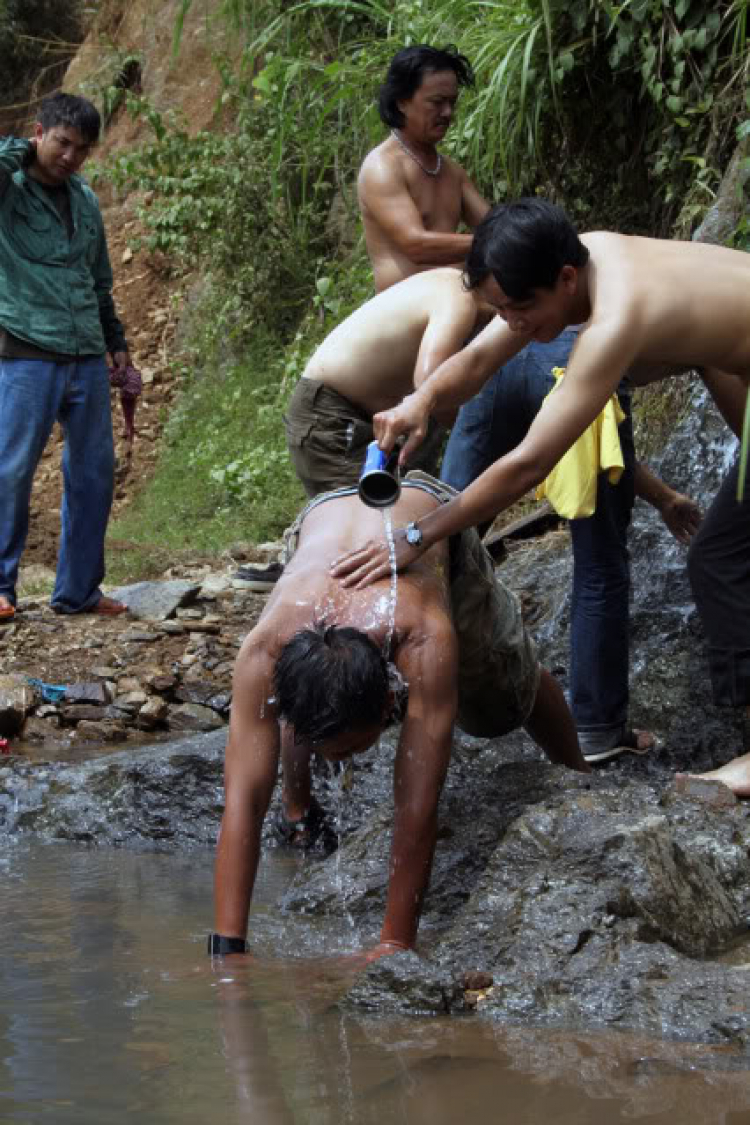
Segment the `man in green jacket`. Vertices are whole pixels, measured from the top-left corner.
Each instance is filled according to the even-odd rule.
[[[30,497],[35,470],[56,420],[62,424],[65,441],[63,464],[64,489],[58,564],[51,606],[61,614],[89,612],[115,616],[126,607],[102,595],[99,585],[104,575],[104,538],[113,496],[114,458],[107,351],[118,369],[129,366],[128,347],[112,300],[112,275],[103,223],[95,195],[78,173],[99,137],[100,117],[94,106],[84,98],[59,93],[43,102],[32,139],[0,138],[0,621],[14,617],[17,574],[28,531]]]

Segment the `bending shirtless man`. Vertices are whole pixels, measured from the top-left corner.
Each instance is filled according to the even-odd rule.
[[[415,275],[369,300],[329,334],[311,358],[291,398],[285,418],[287,442],[294,467],[309,497],[353,483],[358,480],[368,443],[374,439],[372,415],[395,405],[463,346],[482,310],[486,321],[489,309],[477,294],[466,291],[458,269],[442,268]],[[439,456],[439,446],[429,441],[411,466],[435,472]]]
[[[473,229],[490,208],[460,165],[437,151],[453,120],[460,88],[474,85],[474,75],[467,59],[453,50],[417,45],[400,50],[393,58],[379,96],[378,107],[381,118],[391,131],[389,137],[368,154],[359,170],[358,193],[368,253],[372,263],[376,288],[379,292],[413,274],[445,265],[462,265],[472,241],[471,233],[457,233],[461,224]]]
[[[478,228],[466,268],[467,284],[493,304],[499,315],[473,342],[447,362],[400,405],[374,418],[375,433],[383,450],[390,450],[398,436],[408,435],[400,459],[405,463],[422,438],[430,412],[454,408],[475,394],[492,372],[532,341],[553,341],[569,324],[585,324],[570,357],[565,380],[543,405],[520,445],[494,463],[452,502],[419,521],[420,543],[396,536],[397,564],[406,565],[435,543],[463,528],[493,518],[542,480],[600,412],[626,370],[637,386],[695,366],[733,432],[740,435],[750,373],[750,257],[742,252],[700,243],[664,241],[597,231],[579,237],[562,210],[547,202],[536,198],[494,208]],[[687,567],[708,642],[714,700],[720,705],[750,707],[750,498],[737,502],[738,463],[723,483],[690,548]],[[360,589],[389,570],[384,544],[373,542],[339,562],[334,570],[349,585]],[[744,763],[749,785],[750,763]]]
[[[290,834],[319,831],[323,812],[311,796],[310,757],[312,750],[335,762],[369,749],[393,720],[402,722],[394,766],[395,813],[386,912],[379,943],[370,958],[413,946],[436,843],[438,803],[450,758],[454,722],[479,737],[497,737],[523,725],[552,761],[588,773],[560,686],[538,663],[533,644],[523,626],[518,599],[495,578],[493,565],[473,529],[424,553],[399,580],[393,628],[390,624],[390,579],[363,591],[346,590],[330,573],[331,562],[365,536],[377,535],[383,515],[362,505],[355,488],[313,500],[287,534],[287,564],[259,622],[242,645],[235,669],[232,712],[225,770],[226,800],[215,863],[215,933],[209,937],[209,952],[220,955],[245,952],[248,915],[260,854],[261,832],[277,776],[281,746],[293,746],[298,768],[285,777],[282,802]],[[425,474],[412,474],[392,511],[394,524],[402,527],[429,517],[453,492]]]

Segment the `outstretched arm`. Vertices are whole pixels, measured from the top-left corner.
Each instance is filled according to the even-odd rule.
[[[437,834],[437,809],[450,757],[453,727],[457,706],[456,672],[457,652],[455,634],[451,624],[442,614],[439,625],[426,621],[419,641],[405,643],[397,655],[397,664],[409,684],[409,700],[407,714],[403,724],[394,766],[394,823],[387,904],[380,945],[373,954],[387,953],[412,946],[415,940],[423,901],[430,875]]]
[[[395,533],[397,568],[402,569],[435,543],[462,530],[491,520],[540,482],[597,416],[615,390],[623,373],[632,361],[635,344],[623,344],[630,336],[604,325],[589,328],[580,336],[572,354],[565,379],[544,402],[522,443],[492,465],[465,490],[447,504],[440,506],[417,522],[423,539],[419,546],[408,545],[403,529]],[[390,562],[387,546],[379,542],[371,542],[337,559],[331,569],[333,575],[342,579],[345,586],[361,588],[390,573]],[[441,376],[439,372],[424,384],[420,394]],[[472,345],[448,363],[459,362]],[[492,324],[477,340],[490,331]]]
[[[232,714],[225,760],[225,808],[221,824],[215,864],[215,932],[228,937],[245,938],[247,931],[247,919],[258,865],[262,827],[277,776],[279,755],[279,728],[274,705],[268,703],[271,684],[271,658],[265,653],[249,649],[239,656],[234,679]]]
[[[496,317],[469,344],[444,362],[427,378],[420,383],[415,379],[418,388],[413,394],[406,396],[399,406],[375,415],[373,421],[374,432],[381,449],[388,453],[402,434],[408,436],[399,458],[401,466],[405,466],[412,452],[419,446],[427,431],[430,415],[454,411],[479,391],[491,374],[521,350],[529,341],[528,335],[511,332],[501,318]]]

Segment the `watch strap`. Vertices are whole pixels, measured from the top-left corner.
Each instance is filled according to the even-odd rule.
[[[247,952],[247,941],[241,938],[225,936],[217,933],[210,933],[208,936],[207,951],[210,956],[222,956],[234,954],[242,954]]]

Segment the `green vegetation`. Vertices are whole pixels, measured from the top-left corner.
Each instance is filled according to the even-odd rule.
[[[312,352],[337,321],[358,307],[370,292],[369,264],[361,254],[358,261],[348,261],[336,282],[324,278],[336,291],[334,320],[323,284],[293,339],[284,346],[274,332],[259,326],[245,345],[241,362],[228,362],[219,345],[211,343],[212,360],[206,359],[209,346],[205,337],[195,343],[202,366],[184,366],[184,390],[165,427],[163,451],[155,478],[113,527],[108,563],[109,582],[132,580],[155,576],[184,552],[212,553],[229,545],[278,539],[306,497],[293,471],[284,442],[282,414],[292,390]],[[215,294],[205,301],[203,316],[216,301]]]
[[[66,67],[83,37],[83,26],[86,14],[82,0],[72,0],[63,4],[56,0],[0,0],[0,42],[2,46],[2,67],[0,71],[0,132],[8,132],[31,116],[39,98],[50,92],[61,79]]]
[[[239,66],[218,60],[223,81],[216,128],[193,135],[183,123],[160,114],[133,89],[120,98],[125,111],[142,116],[152,128],[152,141],[103,170],[120,192],[139,192],[148,245],[168,255],[177,268],[213,278],[193,345],[183,399],[170,423],[160,473],[113,534],[128,538],[216,548],[234,540],[275,537],[300,501],[285,455],[281,414],[294,380],[323,334],[370,294],[353,186],[362,156],[384,135],[373,103],[389,59],[404,43],[455,43],[475,64],[477,87],[465,93],[447,145],[490,199],[538,192],[559,200],[580,224],[653,234],[689,236],[710,204],[738,140],[749,131],[747,0],[629,0],[619,6],[599,0],[348,0],[225,0],[220,12],[247,44]],[[182,0],[174,38],[178,53],[183,22],[193,0]]]

